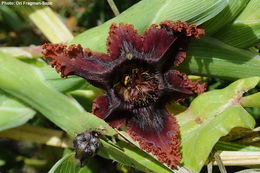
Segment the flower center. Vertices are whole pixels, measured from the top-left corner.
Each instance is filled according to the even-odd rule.
[[[158,92],[157,94],[158,88],[158,80],[155,75],[155,73],[141,68],[133,68],[128,72],[123,75],[121,79],[115,86],[115,88],[117,92],[122,99],[127,102],[133,103],[135,106],[142,107],[154,102],[157,101],[158,97]]]

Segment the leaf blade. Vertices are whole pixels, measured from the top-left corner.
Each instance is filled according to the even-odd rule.
[[[247,5],[250,0],[232,0],[225,8],[224,10],[223,10],[213,18],[203,24],[203,27],[206,28],[206,32],[205,30],[206,35],[212,35],[223,27],[232,22],[237,16]]]
[[[223,89],[207,92],[199,96],[193,101],[188,109],[184,112],[177,115],[177,119],[180,125],[181,134],[182,140],[182,148],[183,160],[184,166],[197,172],[201,169],[213,147],[220,137],[228,134],[231,129],[235,127],[253,128],[255,124],[254,120],[246,110],[241,106],[239,101],[243,93],[252,88],[256,86],[260,79],[259,77],[251,77],[253,78],[242,79],[235,82],[231,84],[227,87]]]
[[[16,100],[10,96],[0,90],[0,131],[6,130],[7,129],[16,127],[24,124],[29,120],[34,117],[34,116],[36,112],[22,103]]]
[[[259,8],[260,8],[260,4],[258,0],[250,0],[250,1],[246,7],[232,24],[226,26],[214,35],[214,37],[230,45],[240,48],[247,48],[259,42],[260,38],[260,20],[259,22],[260,17]]]
[[[232,46],[226,44],[213,38],[207,37],[199,40],[195,40],[191,43],[190,48],[188,52],[188,58],[177,68],[186,73],[205,76],[217,77],[234,80],[234,79],[251,77],[254,76],[260,76],[260,57],[258,53],[254,53],[246,50],[236,48]]]

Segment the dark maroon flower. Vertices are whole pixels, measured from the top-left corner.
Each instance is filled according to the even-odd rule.
[[[186,75],[174,70],[169,70],[171,66],[178,66],[186,57],[186,51],[188,43],[192,37],[198,38],[204,33],[204,29],[185,23],[168,21],[164,21],[159,25],[152,25],[142,34],[138,34],[132,25],[121,23],[118,27],[115,23],[111,25],[107,44],[108,53],[91,52],[88,48],[84,52],[81,45],[72,45],[68,47],[61,44],[47,44],[43,45],[45,59],[51,58],[50,64],[56,67],[56,71],[61,72],[62,78],[71,75],[77,75],[82,77],[95,86],[104,89],[107,93],[95,99],[92,110],[95,115],[106,120],[113,128],[119,128],[122,123],[126,124],[127,130],[131,137],[138,142],[141,148],[151,153],[157,157],[159,161],[166,163],[169,167],[175,167],[181,161],[180,146],[180,138],[178,125],[174,116],[166,110],[165,104],[173,100],[178,101],[194,94],[203,92],[205,86],[201,85],[197,82],[191,82]]]

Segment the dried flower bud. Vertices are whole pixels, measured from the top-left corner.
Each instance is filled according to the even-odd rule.
[[[80,163],[80,167],[82,167],[87,164],[88,161],[90,157],[94,156],[97,150],[100,146],[100,142],[96,135],[95,136],[94,132],[85,132],[78,135],[77,135],[73,141],[76,152],[76,156],[75,154],[76,159],[79,159]]]

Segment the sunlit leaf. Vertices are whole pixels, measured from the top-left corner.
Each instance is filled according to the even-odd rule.
[[[224,26],[228,24],[233,21],[242,10],[244,10],[244,9],[250,0],[232,0],[225,8],[224,10],[223,10],[216,16],[202,25],[206,28],[206,35],[210,35],[214,33],[220,29]]]
[[[245,107],[253,107],[260,108],[260,92],[253,94],[242,98],[241,100],[241,104]]]
[[[207,92],[199,96],[193,101],[188,109],[184,112],[177,115],[177,118],[180,125],[182,144],[182,153],[184,166],[197,172],[201,169],[208,157],[213,147],[219,139],[221,137],[227,135],[232,128],[236,127],[253,128],[255,124],[253,117],[240,105],[240,100],[242,97],[243,93],[256,86],[260,79],[259,77],[251,77],[253,78],[242,79],[235,82],[231,84],[227,87],[223,89]]]
[[[240,48],[247,48],[259,42],[260,38],[260,14],[259,10],[260,8],[260,4],[259,0],[250,0],[250,1],[246,7],[242,12],[231,25],[226,26],[214,35],[215,38],[217,38],[226,43]]]
[[[241,104],[245,107],[256,107],[260,108],[260,92],[253,94],[242,98],[241,100]]]

